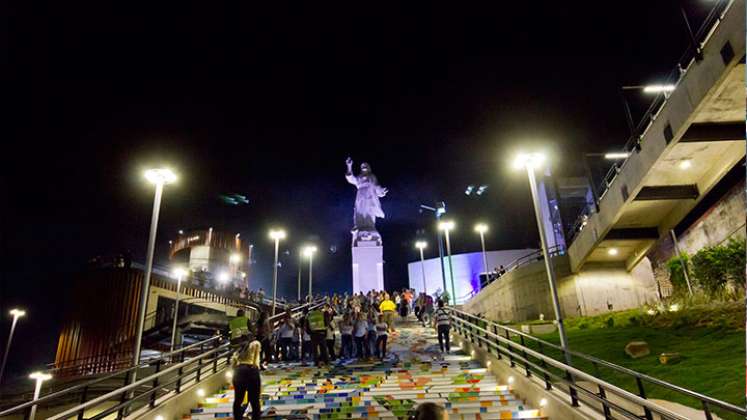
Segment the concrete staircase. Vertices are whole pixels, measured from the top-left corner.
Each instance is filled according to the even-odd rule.
[[[468,356],[455,354],[439,357],[431,329],[425,329],[412,322],[400,327],[399,332],[392,336],[392,351],[385,361],[340,361],[333,366],[319,368],[290,364],[273,366],[263,373],[262,406],[264,418],[298,418],[331,419],[362,418],[407,419],[421,402],[433,402],[446,408],[450,419],[541,419],[540,410],[529,408],[513,394],[507,385],[497,383],[496,378]],[[207,398],[189,413],[184,420],[228,419],[232,417],[233,392],[229,387]]]

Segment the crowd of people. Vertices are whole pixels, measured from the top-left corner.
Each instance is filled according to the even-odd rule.
[[[396,333],[395,322],[397,318],[406,319],[412,312],[423,326],[432,325],[437,331],[440,351],[450,352],[449,332],[450,328],[450,316],[442,296],[431,297],[423,292],[416,296],[413,288],[390,293],[383,291],[371,291],[364,293],[335,295],[324,297],[322,305],[303,310],[302,316],[294,318],[290,310],[286,311],[281,322],[273,329],[266,313],[261,311],[256,321],[250,322],[242,310],[229,323],[231,342],[237,349],[234,359],[235,369],[233,379],[236,392],[234,404],[234,419],[241,419],[246,406],[243,402],[245,393],[249,393],[248,402],[252,408],[252,419],[260,419],[259,397],[261,378],[260,373],[270,362],[300,362],[304,367],[311,363],[319,367],[338,361],[352,360],[384,360],[387,356],[387,343],[390,334]]]

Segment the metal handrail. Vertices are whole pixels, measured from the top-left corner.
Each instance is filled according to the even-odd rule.
[[[29,407],[35,405],[59,398],[90,386],[94,385],[121,375],[126,374],[137,369],[148,367],[155,362],[166,360],[173,357],[172,356],[200,346],[203,346],[216,340],[222,338],[216,336],[190,345],[174,351],[162,354],[146,360],[135,366],[119,370],[108,375],[101,377],[54,392],[35,400],[28,401],[16,406],[0,412],[0,417],[9,415]]]
[[[225,343],[222,345],[212,349],[192,359],[179,363],[168,368],[113,391],[88,401],[84,403],[48,418],[47,420],[55,420],[72,417],[73,415],[77,416],[79,412],[88,408],[109,400],[116,396],[126,395],[137,388],[144,385],[153,383],[156,380],[172,372],[177,371],[192,364],[199,362],[219,351],[229,349],[230,343]],[[192,372],[191,371],[185,374],[181,375],[176,379],[181,379]],[[124,404],[134,402],[136,399],[131,399]],[[130,404],[115,408],[120,409],[128,406]],[[157,388],[152,389],[157,391]]]
[[[149,358],[138,365],[117,371],[105,376],[88,381],[44,396],[35,400],[28,401],[0,412],[0,417],[9,415],[42,403],[49,402],[74,393],[118,376],[125,375],[126,378],[133,371],[137,369],[152,366],[154,363],[159,364],[166,361],[174,359],[173,356],[198,347],[203,348],[207,345],[221,339],[222,337],[216,336],[184,347],[174,351],[162,354],[153,358]],[[324,302],[311,302],[291,309],[291,312],[295,318],[305,309],[314,309],[324,304]],[[268,320],[274,328],[276,323],[284,317],[285,313],[281,312],[272,317],[269,317]],[[205,354],[196,356],[189,360],[195,360]]]
[[[707,412],[709,404],[743,416],[747,415],[747,411],[743,408],[717,399],[670,383],[650,376],[580,352],[570,350],[566,350],[571,356],[588,361],[595,365],[599,365],[607,367],[618,372],[635,378],[640,390],[643,395],[645,395],[645,391],[640,381],[644,381],[696,399],[700,401]],[[510,341],[509,337],[513,334],[522,338],[521,344],[515,343],[522,348],[522,352],[529,348],[523,345],[525,338],[538,343],[541,350],[544,346],[563,352],[564,350],[561,346],[538,338],[531,335],[497,323],[468,313],[452,307],[452,311],[462,316],[478,320],[488,326],[493,327],[496,332],[499,329],[507,333],[505,339]]]
[[[640,147],[640,141],[644,137],[656,115],[666,105],[669,95],[662,92],[656,95],[649,106],[633,129],[634,131],[627,139],[622,150],[626,152],[632,152]],[[700,40],[698,48],[701,49],[708,41],[720,23],[723,17],[733,4],[735,0],[720,0],[711,10],[694,36],[695,40]],[[694,45],[689,45],[679,58],[676,65],[667,75],[663,81],[667,84],[678,85],[695,61],[697,51]],[[630,156],[612,165],[602,179],[602,187],[599,191],[597,201],[600,202],[630,158]],[[584,226],[580,221],[584,216],[590,217],[592,210],[587,206],[576,219],[569,239],[569,243],[573,242],[578,234]],[[590,183],[595,182],[591,178]]]
[[[515,259],[509,263],[504,268],[504,272],[499,276],[488,276],[488,281],[485,286],[490,284],[504,275],[516,269],[532,262],[543,260],[544,255],[541,249],[539,249]],[[561,245],[556,245],[549,248],[548,251],[549,256],[552,257],[565,254],[565,247]]]
[[[563,378],[532,362],[532,366],[547,376],[554,376],[566,383],[569,388],[583,393],[598,400],[606,407],[611,407],[619,410],[629,418],[638,418],[640,417],[607,400],[602,391],[599,395],[590,392],[586,389],[575,384],[575,379],[581,379],[593,383],[598,386],[600,390],[610,391],[627,400],[669,419],[682,420],[688,420],[688,418],[680,415],[607,382],[543,354],[514,342],[507,338],[501,336],[460,318],[456,316],[452,316],[460,328],[460,333],[465,334],[463,330],[465,323],[471,340],[477,339],[498,350],[509,353],[513,360],[523,361],[527,370],[527,376],[531,376],[529,369],[529,361],[527,356],[531,356],[539,360],[544,364],[564,371],[568,379]],[[515,348],[520,354],[513,354],[508,347]],[[572,405],[577,406],[577,399],[572,396]],[[482,335],[473,335],[474,330],[484,333]],[[500,347],[498,343],[504,343],[505,348]],[[493,338],[497,343],[487,339]]]

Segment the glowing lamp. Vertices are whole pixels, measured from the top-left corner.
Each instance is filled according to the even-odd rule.
[[[168,168],[153,168],[145,171],[144,175],[146,179],[150,182],[154,184],[168,184],[176,182],[177,178],[176,174]]]

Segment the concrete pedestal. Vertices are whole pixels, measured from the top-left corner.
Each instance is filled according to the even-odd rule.
[[[383,246],[381,246],[379,241],[373,240],[370,241],[358,240],[353,242],[352,251],[353,292],[354,293],[362,292],[366,293],[371,290],[384,290],[383,267]]]

